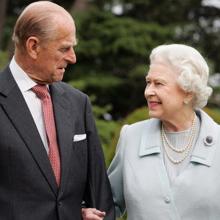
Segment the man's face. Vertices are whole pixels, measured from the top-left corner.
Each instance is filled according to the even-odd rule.
[[[62,80],[66,68],[68,64],[72,64],[76,63],[76,57],[75,52],[73,47],[76,45],[75,28],[74,24],[68,23],[70,24],[63,25],[58,27],[56,33],[56,38],[50,41],[44,42],[40,44],[38,51],[37,58],[34,65],[34,70],[29,74],[32,79],[39,83],[44,84],[48,84]]]

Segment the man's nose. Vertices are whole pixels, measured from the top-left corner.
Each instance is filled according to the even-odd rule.
[[[67,60],[69,64],[75,64],[76,62],[76,56],[75,52],[73,48],[71,48],[68,52],[66,56],[66,60]]]

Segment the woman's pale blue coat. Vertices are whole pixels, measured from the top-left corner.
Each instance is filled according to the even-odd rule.
[[[116,154],[108,170],[111,185],[117,213],[118,216],[127,211],[128,219],[131,220],[220,220],[220,126],[215,123],[204,111],[198,110],[197,114],[201,120],[201,126],[196,144],[193,151],[189,165],[182,171],[171,186],[168,178],[161,151],[161,146],[160,121],[157,119],[152,119],[125,126],[123,127],[117,147]]]

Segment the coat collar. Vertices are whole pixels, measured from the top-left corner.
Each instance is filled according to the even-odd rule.
[[[218,124],[214,122],[212,118],[202,110],[200,110],[196,111],[196,113],[201,120],[201,125],[199,135],[194,148],[191,158],[191,162],[194,162],[206,165],[207,166],[211,166],[218,143],[217,143],[219,138],[220,132],[220,128]]]
[[[139,156],[141,157],[161,152],[160,146],[162,145],[160,131],[160,121],[157,119],[151,119],[147,121],[145,122],[147,122],[143,128],[141,135],[140,145],[139,152]]]
[[[196,110],[196,114],[201,120],[201,125],[199,135],[194,148],[191,158],[191,162],[199,163],[207,166],[211,166],[217,145],[217,143],[220,133],[220,126],[215,123],[211,117],[207,115],[204,111],[200,110]],[[139,156],[142,157],[161,153],[161,146],[162,146],[160,125],[161,126],[160,120],[156,119],[151,119],[146,121],[141,134],[139,152]]]

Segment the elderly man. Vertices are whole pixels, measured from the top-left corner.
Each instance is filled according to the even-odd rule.
[[[0,119],[1,123],[0,132],[0,220],[80,220],[82,204],[87,207],[96,208],[102,211],[97,214],[109,220],[114,219],[114,210],[111,191],[105,168],[103,154],[97,134],[88,97],[81,92],[61,82],[67,65],[76,63],[74,48],[76,44],[75,25],[71,15],[63,8],[48,1],[38,1],[26,7],[18,19],[14,28],[13,39],[15,43],[15,53],[9,65],[0,75]]]

